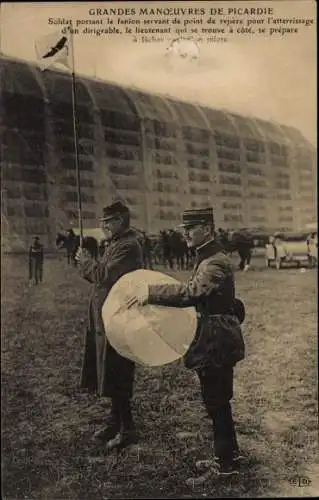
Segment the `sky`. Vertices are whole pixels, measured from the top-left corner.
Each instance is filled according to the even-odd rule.
[[[195,62],[174,57],[170,59],[164,56],[175,35],[153,35],[164,38],[163,42],[143,43],[133,43],[131,35],[78,35],[74,37],[75,69],[77,73],[142,89],[146,91],[170,95],[176,98],[247,115],[251,115],[298,128],[312,144],[316,142],[317,133],[316,96],[317,92],[316,33],[316,5],[314,1],[306,0],[263,1],[194,2],[114,2],[16,3],[4,2],[1,6],[1,28],[0,49],[3,54],[29,61],[37,61],[34,45],[35,40],[61,29],[63,25],[48,25],[48,19],[98,19],[102,16],[89,15],[89,9],[134,8],[138,11],[140,7],[205,8],[206,12],[213,8],[224,8],[224,13],[230,8],[273,8],[273,18],[313,19],[313,25],[306,27],[298,24],[298,34],[276,35],[271,37],[263,35],[253,36],[232,36],[227,43],[210,43],[196,42],[199,48],[199,60]],[[181,20],[200,17],[180,15]],[[142,18],[137,14],[133,19]],[[239,15],[231,18],[244,18]],[[119,16],[110,16],[115,20]]]

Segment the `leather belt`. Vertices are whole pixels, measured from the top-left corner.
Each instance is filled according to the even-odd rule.
[[[229,309],[225,310],[217,312],[207,312],[209,313],[203,312],[197,312],[197,318],[202,318],[206,317],[206,318],[215,316],[220,315],[235,315],[235,311],[232,309]]]

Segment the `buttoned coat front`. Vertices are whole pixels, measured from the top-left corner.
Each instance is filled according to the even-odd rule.
[[[142,267],[142,251],[135,232],[129,229],[110,242],[99,262],[89,258],[81,260],[79,266],[80,275],[94,285],[93,291],[89,302],[88,323],[83,364],[81,378],[81,387],[93,392],[95,391],[101,396],[117,397],[118,396],[131,397],[133,388],[134,363],[118,354],[107,340],[101,313],[104,302],[113,286],[121,276]]]

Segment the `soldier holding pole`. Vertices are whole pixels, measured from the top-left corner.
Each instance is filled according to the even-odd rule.
[[[135,363],[119,355],[108,341],[105,332],[102,317],[102,307],[112,287],[120,277],[129,272],[142,268],[143,264],[142,250],[138,241],[136,231],[130,228],[130,213],[128,208],[120,202],[116,202],[104,208],[101,220],[101,225],[108,243],[98,263],[83,247],[78,249],[76,258],[81,276],[94,285],[89,307],[88,324],[81,382],[81,387],[97,393],[100,397],[106,397],[111,399],[111,411],[105,427],[99,430],[94,434],[95,438],[106,443],[107,450],[120,449],[136,441],[136,436],[131,409],[131,401],[133,390]]]

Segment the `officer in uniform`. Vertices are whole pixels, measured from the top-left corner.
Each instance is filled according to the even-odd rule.
[[[231,261],[224,249],[214,238],[214,221],[212,208],[187,210],[183,214],[183,224],[188,245],[196,248],[195,264],[191,277],[185,284],[149,285],[147,297],[143,295],[129,299],[127,306],[131,307],[136,302],[140,305],[151,304],[174,307],[185,307],[194,306],[197,311],[198,322],[195,337],[184,358],[185,367],[197,371],[199,379],[203,401],[213,426],[214,436],[214,452],[218,474],[225,475],[237,473],[238,458],[240,458],[230,402],[233,396],[233,369],[236,363],[244,358],[245,348],[240,325],[244,318],[244,310],[242,302],[235,298],[234,274]]]
[[[43,276],[43,266],[44,254],[43,245],[41,244],[38,236],[35,236],[29,248],[29,281],[33,278],[36,285],[40,282],[42,282]]]
[[[130,403],[133,393],[133,388],[135,364],[117,353],[108,341],[105,332],[101,312],[103,304],[111,289],[118,279],[125,274],[143,267],[142,251],[137,239],[136,232],[130,228],[130,213],[128,208],[119,201],[104,208],[101,224],[107,243],[103,254],[98,262],[92,258],[88,251],[80,247],[75,254],[81,276],[95,286],[90,300],[88,324],[81,382],[81,387],[86,388],[91,392],[97,392],[99,396],[111,397],[111,413],[105,427],[95,433],[94,437],[105,442],[107,449],[119,449],[136,441],[136,435],[133,422]]]

